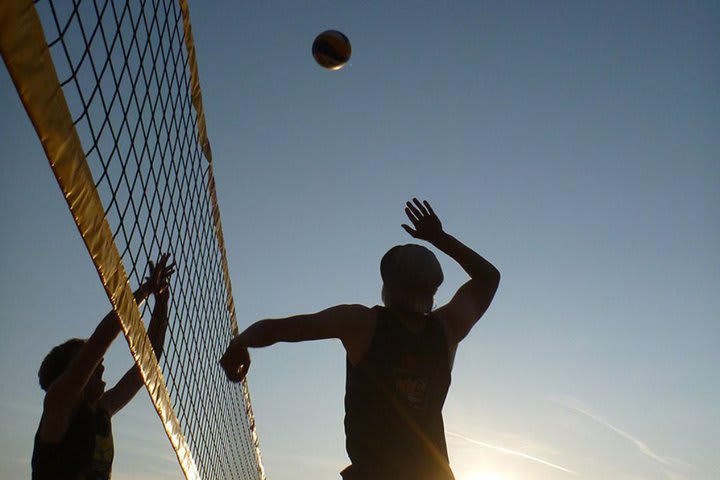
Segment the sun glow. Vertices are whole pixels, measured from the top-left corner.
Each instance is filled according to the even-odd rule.
[[[509,480],[507,477],[500,473],[483,472],[483,473],[477,472],[479,473],[471,473],[467,475],[461,477],[457,480]]]

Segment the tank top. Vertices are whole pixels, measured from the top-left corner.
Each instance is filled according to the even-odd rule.
[[[449,466],[442,414],[442,410],[451,380],[447,342],[443,325],[435,316],[428,315],[420,332],[414,333],[405,327],[394,312],[384,307],[375,307],[377,314],[376,328],[368,350],[362,360],[354,367],[348,359],[346,363],[345,425],[347,452],[352,464],[340,473],[345,480],[449,480],[454,478]]]
[[[110,479],[114,450],[110,416],[106,410],[99,408],[94,410],[87,406],[80,406],[73,416],[63,438],[58,443],[44,443],[39,440],[39,427],[35,437],[32,459],[32,480],[105,480]]]

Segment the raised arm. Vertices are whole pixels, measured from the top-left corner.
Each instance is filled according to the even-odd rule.
[[[260,348],[269,346],[279,342],[297,342],[335,338],[340,339],[347,350],[353,349],[352,344],[357,337],[357,333],[366,324],[369,317],[370,309],[362,305],[339,305],[311,314],[306,314],[276,319],[267,319],[256,322],[232,339],[220,362],[227,376],[231,381],[238,382],[244,378],[250,366],[250,357],[247,348]]]
[[[115,311],[111,311],[100,322],[93,333],[84,344],[80,351],[60,377],[48,388],[44,402],[46,411],[59,411],[69,408],[74,405],[82,393],[91,376],[95,371],[102,360],[106,352],[121,330],[121,326]],[[134,292],[134,299],[140,304],[145,301],[150,292],[148,285],[144,284]]]
[[[417,198],[411,202],[407,202],[405,211],[414,228],[405,224],[401,225],[411,236],[428,242],[455,260],[470,276],[470,280],[460,287],[448,304],[436,309],[435,314],[445,323],[449,344],[456,344],[465,338],[475,324],[487,310],[499,285],[500,273],[493,265],[454,237],[443,230],[441,222],[427,201],[420,202]]]
[[[122,328],[115,312],[111,311],[100,322],[93,333],[84,344],[65,370],[48,388],[44,400],[44,412],[40,432],[43,441],[58,441],[66,431],[71,412],[74,407],[82,398],[85,389],[90,379],[96,372],[107,350]],[[153,285],[146,282],[134,294],[136,301],[141,304],[153,290]]]
[[[168,325],[169,279],[174,272],[175,264],[167,264],[169,255],[165,254],[161,258],[156,268],[150,261],[150,269],[151,273],[144,285],[147,290],[155,295],[155,301],[150,322],[147,331],[153,350],[157,359],[161,358],[164,347],[164,341]],[[142,375],[138,366],[134,364],[123,376],[114,387],[107,391],[101,398],[99,402],[109,414],[113,415],[125,406],[137,393],[143,385]]]

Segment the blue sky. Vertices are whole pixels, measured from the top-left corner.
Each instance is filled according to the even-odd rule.
[[[204,101],[238,317],[241,328],[258,319],[314,311],[337,303],[379,303],[379,259],[390,246],[411,241],[401,228],[403,202],[415,195],[430,200],[450,232],[495,263],[504,275],[495,303],[458,351],[445,415],[451,461],[459,480],[706,479],[720,475],[719,297],[720,285],[720,53],[720,7],[714,2],[326,2],[207,5],[190,2]],[[6,168],[0,179],[0,255],[0,377],[6,387],[0,393],[0,478],[28,477],[31,447],[43,400],[35,374],[45,352],[69,336],[88,336],[109,305],[37,140],[4,68],[0,74],[0,158]],[[272,480],[333,479],[347,463],[343,445],[344,354],[339,343],[315,342],[254,351],[250,385],[266,470]],[[180,478],[180,471],[145,392],[114,420],[117,452],[113,478]],[[314,35],[327,28],[341,29],[353,42],[353,58],[342,71],[325,72],[309,56]],[[125,342],[118,340],[107,357],[106,379],[116,380],[131,362]],[[447,275],[436,302],[445,303],[466,277],[448,258],[439,257]]]

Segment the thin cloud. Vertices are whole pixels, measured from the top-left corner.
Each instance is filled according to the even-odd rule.
[[[552,396],[551,401],[579,414],[591,419],[621,436],[633,444],[644,454],[662,465],[671,466],[674,462],[668,457],[663,457],[655,452],[643,441],[635,436],[611,423],[602,417],[590,411],[589,409],[578,406],[577,401],[569,402]]]
[[[579,401],[572,399],[565,399],[551,395],[550,401],[588,418],[616,433],[620,436],[634,445],[642,453],[651,459],[665,467],[671,467],[681,465],[692,467],[692,465],[680,460],[667,456],[662,456],[651,449],[649,445],[637,437],[615,425],[599,415],[580,405]],[[672,471],[664,470],[666,477],[671,480],[679,480],[685,477]]]
[[[644,442],[638,438],[614,425],[601,417],[581,408],[568,406],[568,408],[581,414],[597,422],[618,434],[632,443],[643,453],[649,457],[664,465],[670,466],[671,462],[667,459],[657,454]]]
[[[577,473],[567,468],[528,454],[514,450],[480,441],[471,438],[452,432],[446,431],[446,434],[452,436],[462,439],[468,442],[503,453],[515,456],[539,463],[552,468],[571,474],[575,474]]]

